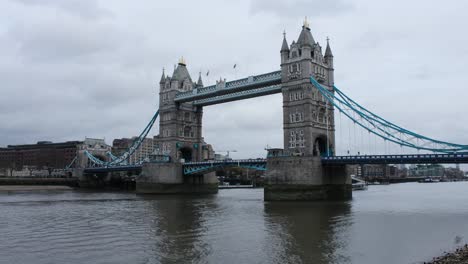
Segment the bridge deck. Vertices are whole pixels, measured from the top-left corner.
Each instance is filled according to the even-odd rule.
[[[226,85],[213,85],[176,94],[174,101],[179,103],[190,102],[194,102],[194,104],[202,106],[244,99],[281,92],[281,70],[268,73],[249,77],[224,83]]]
[[[468,154],[422,154],[414,155],[408,154],[410,155],[371,155],[349,156],[344,156],[322,157],[322,164],[326,165],[341,164],[447,164],[468,163]]]

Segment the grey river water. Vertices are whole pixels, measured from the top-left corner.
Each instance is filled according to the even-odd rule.
[[[263,189],[220,190],[219,194],[210,196],[142,196],[126,193],[106,193],[73,191],[57,192],[0,193],[0,263],[224,263],[418,263],[468,242],[468,182],[458,183],[412,183],[370,187],[367,191],[355,192],[353,200],[346,202],[263,202]]]

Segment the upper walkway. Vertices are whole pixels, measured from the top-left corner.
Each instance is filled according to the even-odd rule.
[[[247,78],[226,82],[221,81],[214,85],[196,89],[190,91],[178,93],[176,96],[174,101],[178,103],[190,102],[194,102],[194,105],[203,106],[211,105],[261,96],[282,92],[281,91],[281,70],[254,76],[250,76]]]
[[[413,154],[403,155],[370,155],[348,156],[340,156],[322,157],[322,164],[326,165],[341,164],[345,165],[348,164],[447,164],[468,163],[468,153],[466,154],[419,154],[411,155]]]

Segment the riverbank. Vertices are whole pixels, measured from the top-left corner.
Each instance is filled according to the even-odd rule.
[[[77,187],[78,185],[78,178],[45,178],[33,177],[29,178],[21,177],[0,177],[0,186],[17,185],[39,185],[37,186],[46,185],[56,185],[73,187]]]
[[[468,264],[468,244],[465,244],[465,245],[457,249],[453,252],[446,253],[443,255],[439,257],[434,258],[433,260],[428,262],[423,262],[426,264]]]
[[[72,190],[74,189],[68,186],[52,185],[1,185],[0,188],[0,193],[5,192],[12,192],[33,191],[67,191]]]

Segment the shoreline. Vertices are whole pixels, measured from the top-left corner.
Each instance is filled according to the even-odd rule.
[[[444,252],[444,254],[438,257],[434,257],[431,261],[426,261],[422,263],[427,264],[468,264],[468,244],[465,244],[454,251],[448,252]]]
[[[0,193],[16,192],[31,191],[69,191],[73,190],[73,188],[68,186],[60,185],[0,185]]]

